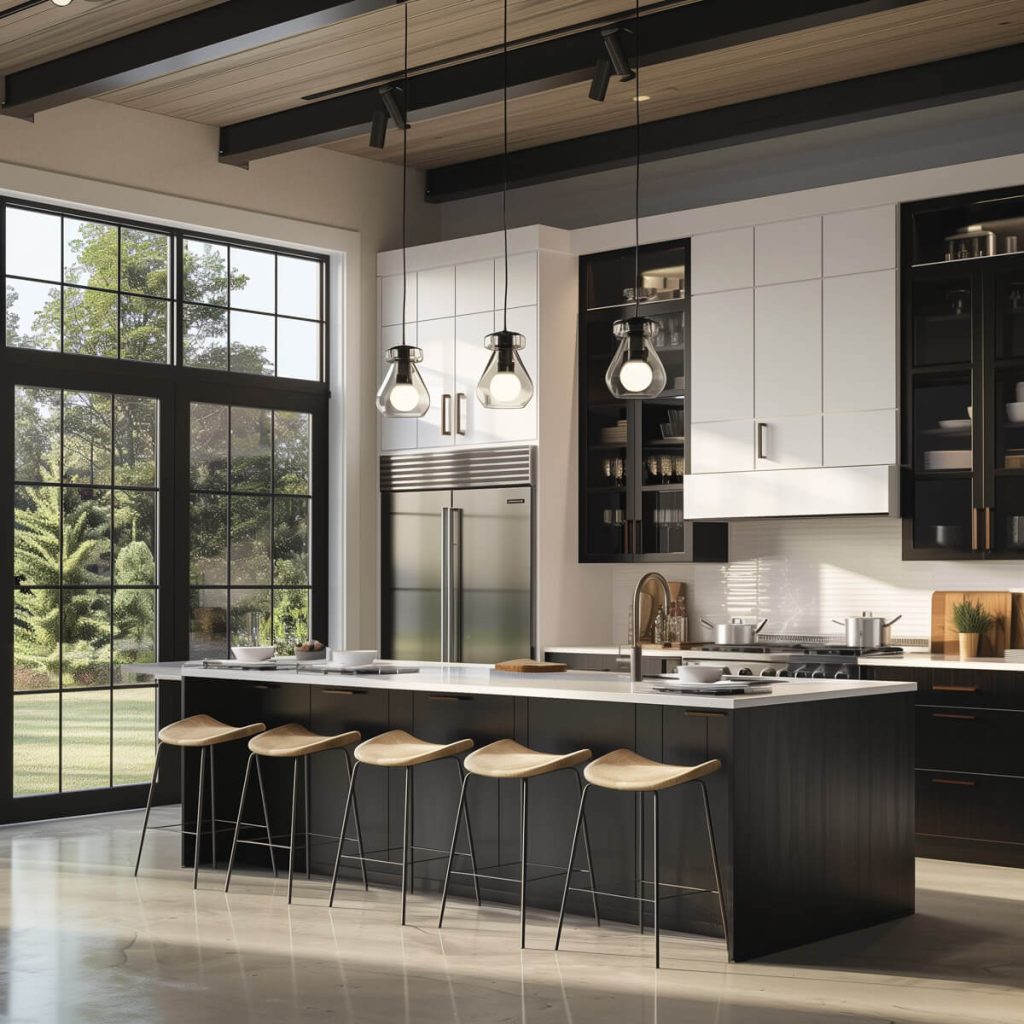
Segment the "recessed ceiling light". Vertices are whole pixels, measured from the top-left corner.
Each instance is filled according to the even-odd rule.
[[[644,94],[632,97],[634,102],[644,102],[650,100],[651,96]]]

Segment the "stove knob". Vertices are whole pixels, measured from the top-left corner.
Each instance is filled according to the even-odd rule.
[[[825,678],[825,671],[823,666],[820,666],[811,673],[811,678]]]
[[[850,677],[848,673],[845,669],[839,668],[834,674],[833,678],[838,679],[849,679]]]
[[[791,675],[789,668],[780,668],[777,673],[780,678],[785,678]]]
[[[793,673],[793,678],[803,678],[808,676],[809,674],[808,668],[805,666],[797,667]]]
[[[777,673],[775,669],[771,668],[766,668],[761,670],[762,671],[758,674],[762,677],[773,677],[778,674],[782,674],[781,672]]]
[[[747,667],[743,667],[738,670],[737,675],[742,676],[748,676],[752,675],[752,670]]]

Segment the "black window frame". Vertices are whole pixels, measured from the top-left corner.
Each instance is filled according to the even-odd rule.
[[[192,402],[310,413],[310,489],[312,494],[309,545],[310,631],[326,639],[328,626],[329,450],[331,258],[325,254],[161,223],[0,194],[0,281],[6,281],[6,209],[10,206],[173,235],[174,265],[174,361],[164,364],[6,346],[6,315],[0,325],[0,481],[7,509],[13,507],[14,469],[14,391],[16,385],[152,397],[160,402],[158,450],[159,520],[157,646],[159,660],[184,660],[189,654],[189,409]],[[324,315],[321,350],[322,381],[314,381],[183,366],[181,255],[185,237],[322,261],[321,301]],[[5,690],[0,696],[0,824],[144,806],[148,786],[143,784],[13,798],[13,696],[12,692],[14,591],[11,585],[0,587],[0,620],[3,624]],[[157,697],[157,726],[181,716],[177,685],[160,684]],[[7,521],[0,531],[0,562],[13,581],[14,531]],[[156,800],[168,803],[178,798],[178,772],[167,771]]]

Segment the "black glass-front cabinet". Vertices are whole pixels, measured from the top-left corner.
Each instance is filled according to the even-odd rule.
[[[687,395],[689,307],[687,292],[689,246],[686,242],[645,246],[640,250],[641,314],[658,322],[661,328],[654,346],[667,371],[667,387],[658,398],[618,400],[609,392],[604,376],[619,344],[613,334],[614,321],[634,315],[634,249],[590,256],[581,259],[579,375],[580,415],[580,560],[584,562],[651,561],[723,561],[727,559],[727,525],[723,523],[689,523],[684,520],[684,475],[687,469]]]
[[[904,387],[903,440],[905,475],[903,488],[904,558],[915,559],[1024,558],[1024,251],[1024,195],[992,193],[914,204],[903,211],[903,365]]]

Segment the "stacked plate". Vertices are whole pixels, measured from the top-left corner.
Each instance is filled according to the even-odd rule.
[[[601,428],[600,435],[602,444],[616,445],[625,445],[627,442],[627,421],[623,419],[618,421],[616,425],[612,427],[605,427]]]

